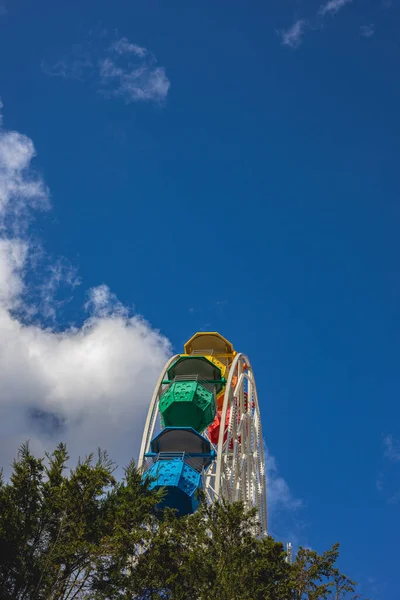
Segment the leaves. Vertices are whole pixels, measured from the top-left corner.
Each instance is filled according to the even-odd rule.
[[[255,537],[257,515],[255,510],[248,511],[242,504],[216,503],[210,506],[203,499],[195,515],[177,519],[172,510],[156,510],[163,493],[149,490],[149,483],[144,483],[133,462],[128,465],[120,482],[114,476],[114,466],[106,452],[99,450],[96,459],[91,455],[78,463],[74,469],[67,468],[69,458],[65,444],[61,444],[51,453],[39,459],[32,455],[28,445],[23,443],[13,464],[12,475],[7,483],[0,475],[0,587],[2,600],[110,600],[117,599],[142,600],[167,599],[184,600],[356,600],[355,583],[339,571],[336,564],[339,553],[338,543],[322,554],[300,547],[293,565],[286,564],[284,547],[270,537],[259,539]]]

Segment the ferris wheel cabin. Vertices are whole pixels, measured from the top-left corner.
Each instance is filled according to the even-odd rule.
[[[198,491],[203,488],[205,475],[216,460],[216,450],[207,433],[207,429],[215,434],[215,428],[220,424],[220,411],[223,401],[229,371],[236,354],[231,343],[217,332],[197,332],[184,346],[184,353],[177,356],[167,370],[158,405],[163,430],[150,441],[150,451],[145,453],[146,467],[143,478],[150,480],[150,488],[166,488],[162,507],[170,507],[176,510],[178,515],[192,514],[198,507]]]

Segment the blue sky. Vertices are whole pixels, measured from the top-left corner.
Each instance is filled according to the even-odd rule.
[[[218,330],[251,358],[257,375],[266,444],[270,453],[271,531],[280,537],[321,550],[338,541],[342,543],[341,567],[361,583],[362,593],[376,600],[398,600],[394,568],[398,561],[400,486],[400,427],[398,350],[400,329],[399,230],[400,211],[398,173],[400,129],[399,42],[400,9],[398,0],[372,0],[205,2],[70,0],[66,2],[3,0],[0,12],[0,92],[3,120],[0,136],[0,281],[1,327],[0,374],[3,381],[1,462],[5,464],[25,435],[33,436],[38,450],[63,437],[80,449],[105,443],[120,461],[136,451],[141,425],[151,388],[165,357],[199,329]]]

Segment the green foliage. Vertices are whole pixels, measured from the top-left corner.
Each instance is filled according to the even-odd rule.
[[[337,560],[339,555],[339,544],[334,544],[332,548],[320,555],[314,551],[302,548],[298,552],[294,563],[291,570],[291,586],[293,593],[293,600],[322,600],[331,598],[335,600],[339,600],[347,598],[354,600],[361,597],[354,594],[356,583],[340,572],[335,566]]]
[[[67,469],[68,455],[65,445],[60,444],[53,453],[39,459],[32,456],[28,443],[20,447],[9,482],[5,482],[0,473],[0,596],[2,600],[112,600],[116,599],[133,600],[356,600],[355,583],[337,569],[338,545],[320,555],[316,551],[300,548],[292,565],[287,564],[283,546],[269,537],[260,540],[254,535],[257,519],[256,511],[247,511],[242,504],[216,503],[209,507],[204,501],[194,515],[179,519],[169,509],[160,514],[156,508],[162,493],[150,491],[132,462],[128,465],[120,482],[113,475],[114,468],[106,453],[99,451],[96,459],[91,455],[71,470]]]
[[[121,482],[116,482],[113,473],[113,466],[106,453],[99,451],[96,461],[92,455],[82,461],[66,477],[66,464],[69,459],[65,445],[61,444],[51,455],[46,455],[46,459],[37,459],[31,454],[28,444],[24,444],[19,451],[9,483],[0,484],[0,587],[2,600],[89,598],[99,579],[99,575],[121,559],[126,562],[130,553],[140,539],[140,532],[145,530],[146,522],[153,519],[153,509],[159,498],[140,483],[140,477],[133,464],[129,465]]]

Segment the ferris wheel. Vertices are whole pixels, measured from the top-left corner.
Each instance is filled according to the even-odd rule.
[[[157,382],[149,408],[143,434],[138,464],[144,476],[151,478],[151,487],[166,487],[164,505],[174,507],[180,515],[189,514],[196,510],[198,503],[196,491],[202,489],[208,502],[224,499],[228,502],[242,501],[247,508],[257,508],[259,525],[256,533],[261,536],[267,535],[266,479],[262,428],[254,372],[247,356],[234,350],[232,344],[217,332],[198,332],[184,345],[184,353],[173,356],[165,365]]]

